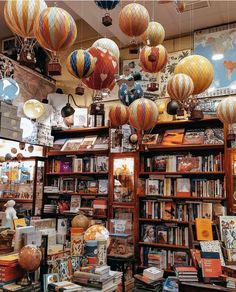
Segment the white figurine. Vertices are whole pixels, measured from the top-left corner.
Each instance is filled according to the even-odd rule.
[[[5,226],[8,227],[13,230],[14,228],[13,219],[18,219],[18,217],[16,215],[16,210],[13,208],[15,205],[16,204],[14,200],[9,200],[9,202],[8,200],[4,206],[5,207],[6,207],[5,213],[6,215],[5,222]]]

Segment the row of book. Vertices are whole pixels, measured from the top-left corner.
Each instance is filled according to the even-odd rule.
[[[189,263],[189,256],[187,252],[181,251],[174,251],[155,248],[144,246],[146,247],[140,247],[140,262],[142,266],[152,267],[156,267],[162,269],[169,269],[174,266],[177,265],[186,265],[186,267]]]
[[[100,136],[95,135],[91,136],[87,136],[80,138],[61,139],[55,140],[54,144],[53,145],[53,150],[67,151],[71,151],[92,150],[104,150],[108,149],[109,140],[109,136]]]
[[[220,216],[224,216],[226,213],[226,207],[220,203],[200,202],[178,202],[162,201],[162,202],[154,200],[142,200],[142,204],[140,204],[140,218],[153,219],[173,220],[180,221],[194,221],[197,217],[208,218],[214,220]]]
[[[163,145],[167,146],[182,145],[191,145],[214,144],[224,144],[224,133],[223,128],[217,128],[195,129],[189,129],[185,130],[184,128],[176,129],[171,129],[167,130],[163,133],[152,134],[148,134],[144,135],[142,142],[143,145]]]
[[[202,156],[194,156],[190,154],[182,155],[167,155],[148,157],[144,158],[144,171],[149,172],[214,172],[223,171],[223,163],[224,157],[222,153],[220,153]]]
[[[146,179],[139,179],[138,195],[157,196],[164,196],[169,197],[167,196],[186,197],[200,197],[217,198],[221,198],[225,197],[225,193],[224,180],[222,179],[213,179],[209,180],[204,178],[195,178],[193,179],[173,176],[169,177],[159,175],[157,176],[151,176],[151,178]]]
[[[91,194],[89,193],[96,194],[104,194],[104,195],[108,194],[108,179],[96,179],[98,180],[92,179],[82,180],[78,178],[64,177],[61,177],[57,178],[53,178],[51,181],[51,186],[48,187],[53,187],[54,188],[51,190],[55,190],[55,194],[57,191],[62,192],[76,192],[80,194],[87,194],[85,193]],[[48,188],[45,189],[48,190]]]
[[[189,228],[185,226],[172,225],[170,226],[160,225],[146,224],[142,224],[140,230],[140,238],[142,242],[149,243],[170,244],[175,245],[179,245],[187,247],[189,246]]]
[[[52,159],[52,160],[50,164],[50,172],[55,173],[71,173],[76,172],[74,173],[93,172],[107,172],[108,170],[108,157],[106,156],[86,157],[82,158],[78,158],[75,156],[73,157],[63,157],[59,159]]]

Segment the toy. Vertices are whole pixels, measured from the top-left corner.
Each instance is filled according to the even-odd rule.
[[[6,206],[6,208],[5,212],[6,216],[5,226],[11,228],[9,229],[14,229],[13,220],[14,219],[18,219],[17,215],[16,217],[16,212],[14,208],[13,208],[15,205],[15,201],[13,200],[9,200],[4,206],[5,208]]]

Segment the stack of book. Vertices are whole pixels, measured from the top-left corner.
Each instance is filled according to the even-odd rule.
[[[46,213],[50,213],[54,214],[58,213],[58,206],[56,205],[50,204],[46,204],[45,203],[43,212]]]
[[[61,291],[69,291],[67,292],[76,291],[83,291],[83,287],[82,287],[79,285],[72,283],[68,281],[62,281],[64,282],[60,282],[52,283],[48,284],[48,292]]]
[[[180,267],[175,267],[175,271],[179,281],[182,282],[198,282],[197,269],[195,267],[191,266],[186,267],[184,266],[178,266]]]
[[[153,267],[146,269],[143,271],[143,275],[139,274],[134,275],[135,281],[135,287],[134,291],[136,292],[147,291],[160,291],[163,281],[163,271]]]
[[[59,188],[56,186],[44,186],[44,193],[58,193],[59,192]]]

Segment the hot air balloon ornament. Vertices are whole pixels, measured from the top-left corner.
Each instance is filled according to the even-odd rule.
[[[112,19],[108,11],[113,9],[118,5],[120,1],[118,0],[104,0],[100,1],[95,1],[96,5],[100,8],[106,10],[106,12],[104,16],[102,17],[102,21],[103,25],[107,27],[112,25]]]
[[[95,60],[91,54],[88,51],[80,49],[74,51],[68,56],[66,66],[69,73],[75,77],[79,78],[80,80],[84,77],[88,77],[94,72],[95,64]],[[80,81],[79,86],[76,88],[75,93],[79,95],[83,95],[84,93],[84,88],[82,82],[83,81]]]
[[[34,31],[35,36],[40,46],[52,52],[52,58],[48,66],[48,73],[53,76],[57,75],[61,75],[61,64],[60,66],[58,51],[65,50],[72,46],[77,36],[77,29],[76,24],[72,16],[68,12],[61,8],[57,7],[50,7],[45,9],[40,13],[35,22]]]
[[[44,10],[47,6],[44,0],[37,0],[33,1],[29,0],[16,0],[14,1],[10,0],[6,0],[4,8],[4,17],[7,24],[13,33],[17,35],[20,48],[17,58],[20,64],[33,68],[35,67],[36,60],[33,48],[35,43],[34,37],[34,27],[35,21],[40,13]]]

